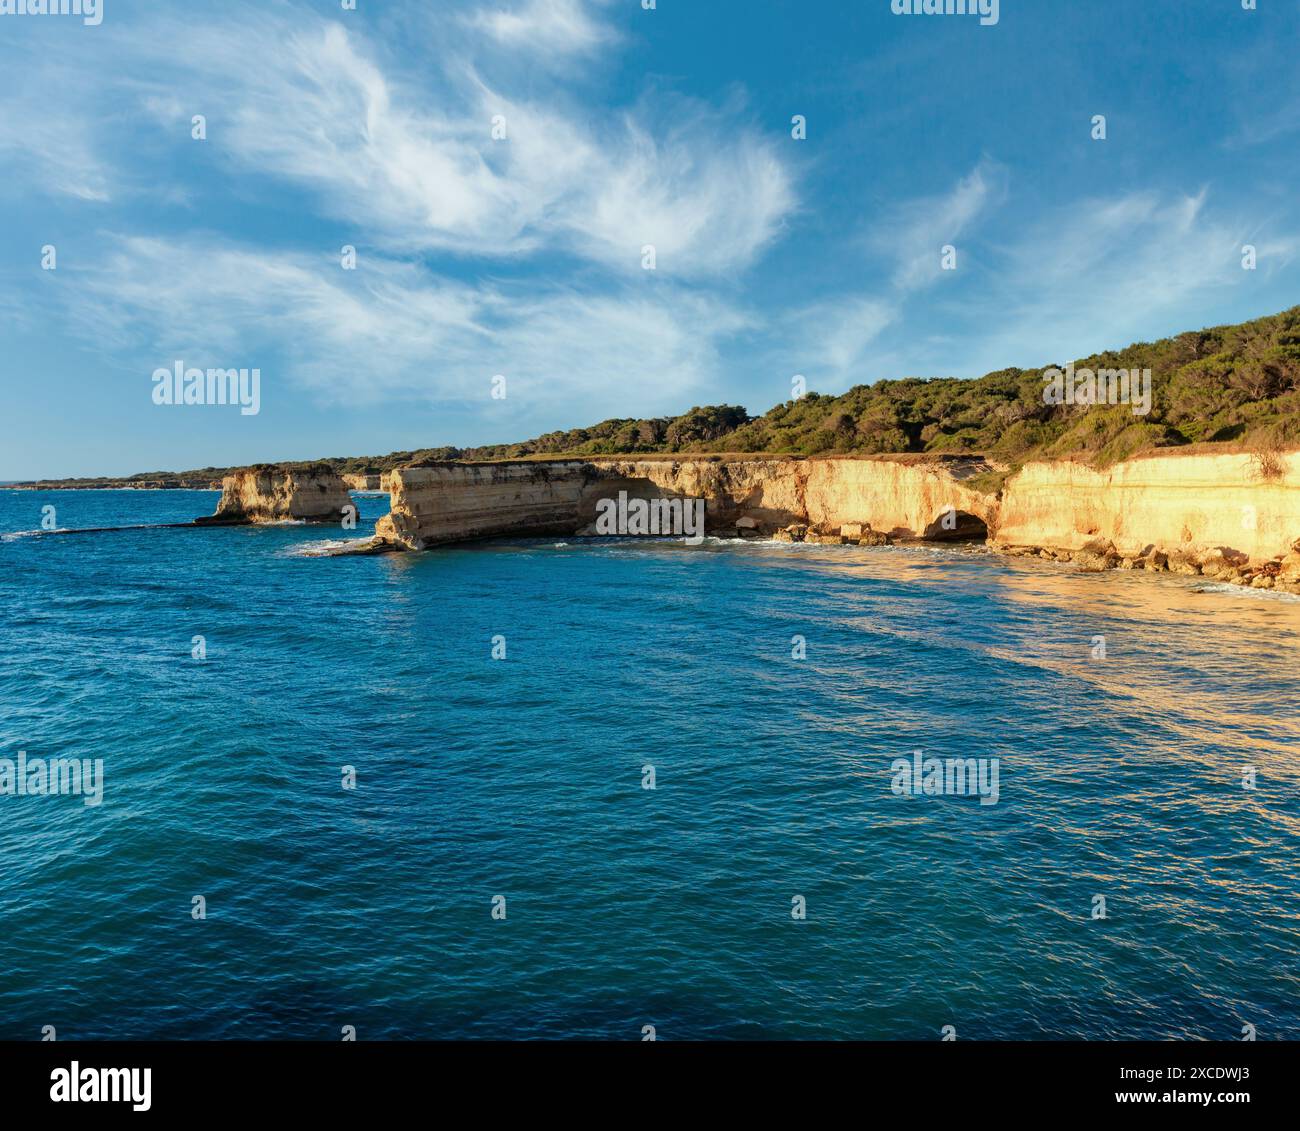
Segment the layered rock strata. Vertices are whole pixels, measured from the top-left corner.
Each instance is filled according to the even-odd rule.
[[[1030,463],[993,490],[1000,468],[976,457],[905,457],[837,458],[684,456],[679,458],[606,458],[430,464],[386,472],[377,485],[391,495],[391,512],[378,522],[374,539],[350,548],[352,552],[412,550],[503,536],[578,536],[598,534],[597,512],[609,500],[703,500],[705,532],[713,535],[870,546],[910,540],[986,540],[998,552],[1073,563],[1081,570],[1137,569],[1193,575],[1260,588],[1300,592],[1300,454],[1174,453],[1146,455],[1102,470],[1074,462]],[[322,465],[304,470],[254,468],[227,475],[216,514],[205,523],[340,522],[351,502],[345,478]]]
[[[1005,484],[992,544],[1003,552],[1073,562],[1090,571],[1118,568],[1180,573],[1260,588],[1300,591],[1300,452],[1263,456],[1244,453],[1173,453],[1142,456],[1101,470],[1073,462],[1030,463]]]
[[[340,522],[355,506],[341,477],[325,464],[304,470],[285,470],[273,468],[253,468],[236,471],[222,480],[222,493],[215,514],[196,520],[200,524],[265,524],[291,521]]]
[[[393,509],[376,527],[377,538],[412,549],[493,536],[596,533],[597,504],[622,494],[631,499],[702,499],[709,534],[768,537],[803,526],[814,536],[853,541],[891,539],[984,537],[997,499],[965,486],[962,480],[991,467],[980,460],[819,459],[690,457],[679,459],[594,459],[463,464],[447,463],[396,470],[388,476]]]
[[[393,511],[378,523],[376,548],[421,549],[454,542],[508,535],[579,535],[595,533],[596,504],[621,492],[634,499],[704,499],[706,529],[710,534],[838,544],[878,545],[907,540],[988,540],[998,551],[1070,563],[1089,571],[1113,568],[1171,571],[1253,586],[1300,591],[1300,455],[1168,453],[1144,456],[1101,470],[1072,462],[1029,463],[996,491],[972,488],[973,477],[1000,469],[976,458],[734,458],[691,456],[672,459],[603,458],[468,464],[448,463],[400,469],[386,476]]]

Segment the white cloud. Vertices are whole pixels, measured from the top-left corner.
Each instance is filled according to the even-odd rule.
[[[777,356],[819,375],[813,386],[832,391],[885,376],[976,376],[1011,365],[1028,367],[1064,361],[1205,324],[1222,323],[1224,305],[1233,290],[1268,280],[1300,256],[1300,238],[1279,221],[1212,209],[1206,189],[1191,195],[1151,191],[1071,200],[1014,225],[1001,243],[986,232],[975,238],[970,225],[1008,192],[1006,171],[985,161],[949,195],[907,206],[908,219],[884,217],[878,225],[875,246],[888,247],[883,233],[897,228],[897,247],[935,246],[919,267],[905,256],[890,288],[817,303],[793,320],[786,340],[795,344]],[[961,229],[979,249],[978,269],[968,256],[951,276],[955,290],[930,291],[940,277],[937,249]],[[1260,264],[1256,272],[1241,270],[1242,246],[1256,245]]]
[[[882,230],[877,242],[897,254],[898,265],[893,278],[895,288],[902,291],[916,290],[932,283],[941,276],[941,249],[946,245],[955,245],[974,219],[1005,198],[1008,172],[1001,166],[985,158],[947,194],[906,203]]]
[[[238,161],[244,175],[292,182],[316,198],[326,213],[371,232],[375,241],[391,251],[446,250],[462,255],[506,259],[546,252],[575,256],[619,271],[639,271],[643,244],[656,245],[660,271],[682,279],[725,275],[750,266],[777,236],[796,199],[792,179],[774,146],[737,122],[733,112],[674,97],[601,118],[557,88],[524,98],[489,84],[468,60],[442,51],[412,68],[379,61],[376,47],[338,22],[261,18],[187,28],[184,36],[158,36],[168,54],[142,58],[139,101],[153,117],[174,107],[172,67],[182,70],[191,103],[210,107],[209,144]],[[579,5],[561,5],[547,16],[571,31],[589,17]],[[504,117],[507,139],[492,138],[493,120]],[[656,130],[650,114],[671,125]]]
[[[477,13],[471,18],[471,22],[501,44],[517,49],[528,50],[542,56],[557,54],[566,55],[587,53],[614,40],[613,33],[594,19],[584,0],[527,0],[510,8],[495,8]]]
[[[853,296],[819,302],[799,310],[777,325],[780,340],[767,367],[774,371],[805,375],[810,389],[820,392],[838,392],[853,384],[865,383],[872,375],[867,370],[871,350],[884,332],[898,321],[902,311],[891,303],[867,296]]]
[[[123,241],[102,267],[78,277],[83,292],[72,306],[80,335],[136,363],[144,375],[179,358],[193,365],[258,366],[327,401],[368,404],[396,396],[488,407],[490,380],[498,372],[508,377],[508,410],[531,411],[560,404],[587,415],[679,410],[695,389],[718,378],[718,343],[747,325],[744,314],[716,300],[671,288],[592,295],[564,287],[524,292],[439,279],[410,264],[363,256],[356,271],[344,271],[336,258],[276,255],[208,240],[177,244],[136,238]]]
[[[97,154],[92,143],[92,134],[83,117],[57,103],[50,105],[37,100],[26,104],[19,98],[8,103],[5,114],[0,115],[0,154],[6,158],[8,179],[22,173],[25,181],[43,183],[47,190],[86,201],[107,202],[111,196],[110,171]]]
[[[1013,243],[1003,248],[995,288],[982,296],[975,307],[988,328],[979,350],[990,367],[1070,359],[1153,335],[1151,329],[1180,320],[1200,304],[1222,306],[1224,289],[1250,281],[1251,275],[1240,268],[1246,223],[1215,216],[1208,211],[1206,191],[1190,197],[1148,192],[1073,202],[1039,218]]]

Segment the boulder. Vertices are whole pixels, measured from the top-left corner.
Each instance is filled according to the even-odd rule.
[[[1100,572],[1117,567],[1120,559],[1112,542],[1105,539],[1092,539],[1074,554],[1074,561],[1080,570],[1086,572]]]
[[[1225,580],[1238,577],[1250,559],[1245,553],[1226,547],[1217,547],[1201,554],[1197,563],[1203,576]]]
[[[1279,571],[1277,575],[1278,580],[1288,584],[1295,584],[1300,583],[1300,550],[1294,549],[1281,560]]]

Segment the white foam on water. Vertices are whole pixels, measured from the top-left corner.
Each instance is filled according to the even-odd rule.
[[[58,528],[54,530],[35,529],[11,532],[0,535],[0,542],[7,542],[29,537],[39,537],[47,534],[68,532],[70,528]]]
[[[339,551],[368,543],[372,540],[371,536],[346,539],[322,539],[296,544],[281,551],[281,556],[294,557],[321,557],[332,556]]]
[[[1300,602],[1300,595],[1275,590],[1261,589],[1224,583],[1213,583],[1192,586],[1194,592],[1218,595],[1223,594],[1241,597],[1280,601],[1289,603]]]

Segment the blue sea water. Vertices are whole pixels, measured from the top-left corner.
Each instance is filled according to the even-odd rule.
[[[345,533],[309,526],[35,534],[47,503],[65,528],[183,521],[214,510],[215,492],[0,492],[0,758],[102,758],[105,799],[0,795],[0,1038],[165,1038],[337,1038],[347,1024],[362,1038],[611,1038],[784,1038],[936,1039],[951,1024],[960,1039],[1238,1039],[1247,1023],[1264,1039],[1300,1037],[1300,602],[1173,577],[1097,574],[966,550],[536,539],[389,557],[315,558],[308,551]],[[895,795],[891,764],[918,749],[933,757],[999,758],[999,800]],[[363,535],[387,500],[362,498]],[[357,789],[342,789],[343,766],[356,768]]]

